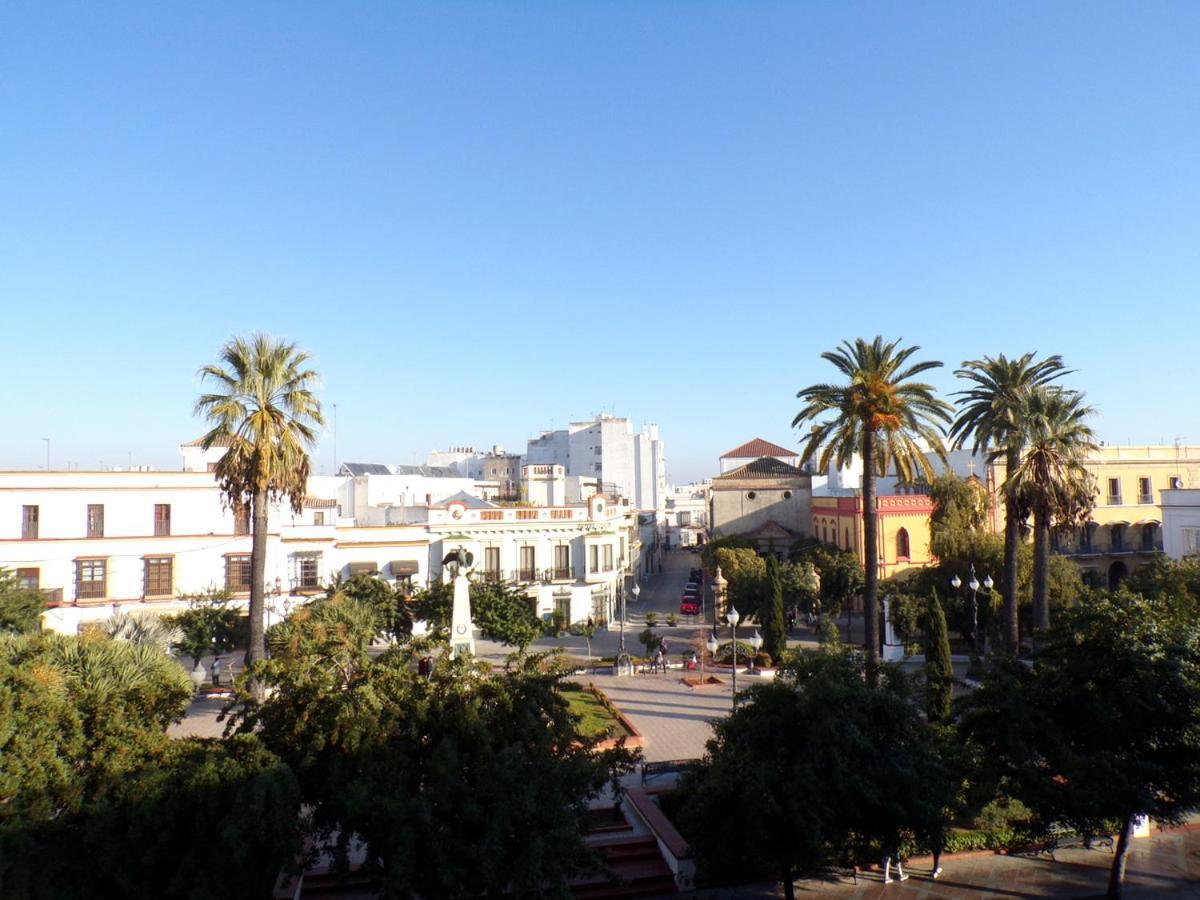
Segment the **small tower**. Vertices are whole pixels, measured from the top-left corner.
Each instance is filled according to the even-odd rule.
[[[724,615],[724,605],[727,595],[727,581],[722,575],[719,565],[716,568],[712,583],[713,606],[714,616]]]

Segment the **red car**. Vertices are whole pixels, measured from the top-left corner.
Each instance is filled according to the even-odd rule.
[[[697,598],[693,597],[686,597],[681,601],[680,608],[680,614],[685,615],[690,615],[694,616],[700,614],[700,606]]]

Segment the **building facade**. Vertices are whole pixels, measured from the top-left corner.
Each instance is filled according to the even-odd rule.
[[[1181,488],[1165,490],[1161,494],[1161,505],[1163,513],[1163,523],[1162,527],[1164,551],[1171,559],[1179,560],[1185,557],[1200,555],[1200,488]]]
[[[712,479],[709,494],[709,519],[712,537],[741,536],[755,541],[761,551],[772,548],[784,553],[793,541],[807,537],[810,533],[812,518],[811,476],[800,469],[772,457],[763,457]]]
[[[603,415],[591,421],[570,423],[567,429],[545,432],[528,442],[524,461],[525,465],[560,465],[568,475],[598,479],[604,490],[628,498],[640,510],[661,509],[665,501],[666,483],[665,449],[656,424],[645,424],[641,432],[634,433],[630,419]]]
[[[909,568],[923,566],[934,561],[930,551],[930,518],[933,508],[932,500],[925,494],[912,493],[881,496],[876,497],[879,574],[881,578],[889,577]],[[812,501],[812,534],[816,538],[854,553],[860,562],[865,565],[864,534],[864,509],[860,492],[847,495],[814,497]]]

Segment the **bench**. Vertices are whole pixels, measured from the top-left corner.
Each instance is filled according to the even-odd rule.
[[[1114,843],[1111,835],[1101,835],[1086,837],[1069,830],[1055,828],[1047,835],[1019,849],[1016,853],[1035,857],[1044,854],[1057,863],[1055,851],[1065,849],[1093,849],[1098,846],[1107,848],[1110,852],[1114,852]]]
[[[693,764],[696,760],[688,759],[669,760],[644,763],[641,772],[641,782],[643,786],[648,780],[661,775],[683,771]]]

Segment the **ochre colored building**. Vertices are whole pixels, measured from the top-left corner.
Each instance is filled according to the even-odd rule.
[[[930,552],[930,517],[933,507],[931,498],[923,494],[914,493],[879,496],[875,499],[878,516],[879,574],[881,578],[890,577],[908,568],[926,565],[933,561]],[[816,496],[811,499],[813,536],[855,553],[861,564],[865,563],[863,506],[861,494],[852,495]]]

